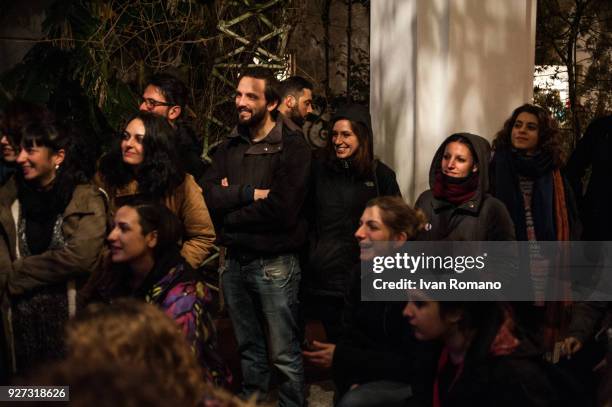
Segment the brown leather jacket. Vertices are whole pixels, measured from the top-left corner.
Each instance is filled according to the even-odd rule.
[[[64,211],[62,229],[66,244],[64,248],[22,258],[17,258],[17,246],[16,225],[12,208],[16,202],[17,196],[16,184],[13,177],[0,190],[0,273],[1,293],[7,288],[10,295],[17,295],[44,286],[68,280],[74,276],[87,274],[94,270],[99,264],[106,234],[107,207],[104,196],[98,188],[92,185],[78,185],[75,189],[71,200]]]
[[[215,238],[215,232],[201,189],[190,174],[186,174],[184,182],[179,186],[171,196],[166,197],[164,203],[172,212],[178,216],[184,227],[185,235],[181,254],[193,268],[198,268],[210,254]],[[94,181],[109,194],[111,211],[114,215],[117,209],[116,199],[137,194],[139,186],[135,180],[120,189],[114,189],[106,187],[101,180],[101,175],[97,174]]]

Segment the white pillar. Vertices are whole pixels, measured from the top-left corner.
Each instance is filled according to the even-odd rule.
[[[514,108],[532,98],[535,43],[536,0],[372,0],[371,5],[371,34],[370,47],[371,69],[371,110],[373,121],[375,154],[396,171],[402,193],[412,203],[421,192],[428,188],[428,173],[433,154],[443,139],[452,133],[464,131],[475,133],[491,140]]]

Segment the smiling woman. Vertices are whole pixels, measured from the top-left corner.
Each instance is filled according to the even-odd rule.
[[[207,308],[212,300],[212,296],[199,273],[190,266],[180,254],[181,223],[177,217],[164,205],[149,203],[134,203],[122,206],[116,212],[112,229],[107,238],[110,252],[103,265],[91,278],[80,294],[80,299],[85,303],[96,302],[111,303],[118,297],[133,297],[158,306],[180,326],[179,331],[182,332],[199,361],[206,381],[222,386],[230,383],[231,375],[216,350],[216,330]]]
[[[402,318],[402,302],[390,302],[361,301],[361,285],[368,284],[373,275],[361,273],[358,263],[351,271],[347,287],[342,322],[342,334],[339,340],[327,343],[314,341],[310,349],[304,352],[305,361],[320,367],[331,368],[334,381],[338,390],[338,407],[377,406],[405,406],[412,393],[409,383],[414,347],[409,328]],[[412,239],[425,224],[426,220],[422,212],[407,205],[401,197],[384,196],[370,200],[362,214],[359,226],[354,234],[359,243],[361,261],[371,262],[375,256],[391,253],[408,240]],[[372,269],[370,263],[364,263],[364,270]]]
[[[109,195],[113,213],[120,205],[136,200],[144,200],[163,203],[179,217],[184,228],[184,235],[182,253],[192,267],[197,268],[210,253],[215,236],[211,220],[200,188],[195,182],[193,176],[184,172],[178,158],[172,141],[173,129],[165,118],[150,112],[141,111],[128,120],[120,139],[116,141],[113,150],[101,158],[96,181]]]
[[[340,107],[332,119],[332,137],[325,149],[324,156],[313,160],[311,176],[312,181],[310,206],[312,217],[311,221],[309,258],[306,288],[305,311],[308,317],[322,321],[329,339],[333,341],[339,336],[344,295],[350,271],[359,261],[359,250],[354,234],[367,201],[378,196],[401,195],[394,172],[385,164],[374,158],[370,115],[367,107],[360,105],[348,105]]]
[[[88,172],[85,166],[93,161],[87,155],[87,149],[78,145],[79,140],[63,127],[47,122],[35,121],[26,125],[21,133],[20,153],[17,157],[18,171],[0,190],[0,223],[5,233],[0,243],[0,268],[11,303],[13,335],[12,342],[17,370],[21,373],[43,361],[61,356],[63,347],[63,327],[69,316],[76,312],[75,290],[98,264],[103,244],[106,219],[106,206],[101,192],[88,183]]]

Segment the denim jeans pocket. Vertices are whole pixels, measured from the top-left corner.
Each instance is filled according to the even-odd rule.
[[[285,286],[291,280],[296,264],[295,256],[291,255],[284,255],[268,260],[264,260],[262,264],[262,277],[263,281],[270,282],[281,288]]]

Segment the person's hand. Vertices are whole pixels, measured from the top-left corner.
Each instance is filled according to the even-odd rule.
[[[254,200],[256,201],[260,199],[266,199],[270,191],[269,189],[254,189]]]
[[[568,357],[569,359],[570,357],[581,349],[583,345],[581,341],[574,337],[569,337],[564,340],[561,348],[562,354]]]
[[[329,343],[320,342],[316,340],[312,342],[311,351],[303,351],[303,355],[305,360],[311,364],[317,367],[324,368],[330,368],[332,365],[333,358],[336,346],[335,344]]]
[[[224,187],[228,187],[229,185],[227,177],[226,177],[221,180],[221,186]]]

